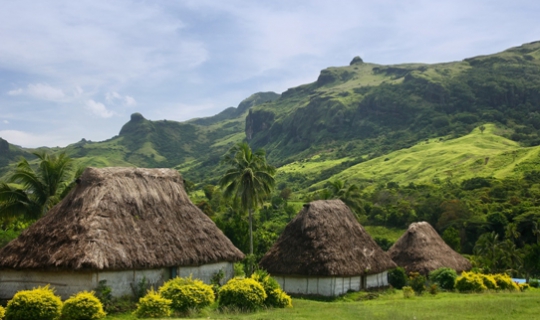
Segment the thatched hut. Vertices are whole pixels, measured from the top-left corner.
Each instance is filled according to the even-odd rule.
[[[432,271],[442,267],[446,267],[454,269],[458,272],[466,271],[471,269],[471,263],[465,258],[448,246],[430,224],[426,222],[418,222],[411,224],[407,230],[388,251],[389,255],[398,266],[402,267],[408,272],[418,272],[424,275],[428,275],[430,271]]]
[[[132,294],[132,286],[138,284],[144,277],[149,283],[158,284],[172,277],[190,275],[208,282],[213,275],[221,270],[230,278],[233,274],[233,263],[241,260],[244,256],[204,213],[191,202],[184,189],[182,177],[174,169],[88,168],[78,180],[78,184],[69,195],[17,238],[0,250],[0,299],[12,297],[17,291],[50,283],[63,298],[67,297],[75,292],[94,289],[102,279],[112,288],[112,294],[116,296]]]
[[[286,292],[296,294],[308,294],[330,296],[340,295],[350,290],[358,290],[374,287],[387,286],[387,270],[397,267],[385,252],[378,246],[361,225],[357,221],[349,208],[340,200],[329,200],[327,201],[315,201],[305,205],[299,213],[287,226],[278,240],[260,262],[260,266],[268,271],[280,284]]]

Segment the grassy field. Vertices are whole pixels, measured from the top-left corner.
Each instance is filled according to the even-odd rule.
[[[382,294],[375,300],[355,301],[366,293],[358,293],[350,294],[335,301],[327,302],[299,299],[293,299],[293,308],[283,309],[272,309],[249,314],[225,314],[206,310],[192,317],[210,319],[316,319],[389,319],[393,320],[408,319],[526,319],[538,319],[540,315],[540,290],[533,290],[520,293],[495,293],[473,294],[441,293],[435,296],[427,294],[409,299],[404,299],[400,290],[394,293]],[[133,316],[128,314],[114,316],[110,316],[105,319],[137,319]]]
[[[539,157],[540,147],[522,148],[515,142],[500,136],[497,127],[487,124],[483,133],[477,128],[468,135],[459,138],[446,140],[442,138],[424,141],[410,148],[397,151],[388,154],[353,166],[329,178],[328,180],[341,179],[351,181],[371,181],[384,182],[393,181],[401,184],[416,183],[432,183],[435,179],[444,180],[448,178],[461,180],[478,176],[502,178],[515,176],[519,176],[521,170],[530,165],[536,165],[535,160]],[[321,181],[315,185],[320,188],[324,187],[325,181]],[[302,174],[302,167],[297,171]]]

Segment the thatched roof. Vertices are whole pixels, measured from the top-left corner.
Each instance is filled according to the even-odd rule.
[[[260,266],[265,269],[271,274],[278,275],[350,276],[378,273],[397,267],[389,257],[374,241],[357,221],[349,208],[340,200],[329,200],[327,201],[315,201],[305,205],[299,213],[287,226],[278,240],[260,262]]]
[[[87,168],[81,177],[75,189],[63,200],[17,238],[0,250],[0,268],[23,269],[116,270],[156,268],[178,266],[192,266],[225,261],[240,261],[244,256],[204,213],[191,202],[184,189],[182,177],[173,169],[101,168]]]
[[[404,268],[408,272],[414,271],[426,275],[431,271],[435,270],[442,267],[446,267],[454,269],[458,272],[471,269],[471,263],[466,259],[447,245],[444,241],[429,223],[425,222],[417,222],[410,225],[408,229],[388,251],[389,255],[397,265]]]

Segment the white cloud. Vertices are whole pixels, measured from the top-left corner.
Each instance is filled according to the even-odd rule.
[[[30,95],[38,99],[46,100],[51,101],[61,101],[66,96],[62,90],[51,86],[46,84],[36,83],[38,84],[29,84],[27,91]]]
[[[131,107],[137,105],[137,101],[132,97],[127,95],[125,96],[120,95],[118,92],[114,91],[106,93],[106,101],[111,104],[116,104],[120,103],[124,105],[125,106]]]
[[[182,19],[186,14],[180,14],[163,4],[127,0],[105,1],[83,0],[72,2],[44,4],[28,0],[22,0],[6,4],[0,12],[0,31],[8,32],[9,36],[2,38],[0,49],[0,68],[20,71],[46,78],[51,77],[75,81],[84,87],[89,86],[102,87],[112,83],[127,83],[142,78],[159,82],[185,71],[198,67],[207,60],[209,55],[203,42],[189,34]]]
[[[71,137],[61,136],[54,134],[49,133],[47,134],[36,134],[23,131],[15,130],[0,130],[0,137],[15,145],[20,145],[25,147],[29,147],[56,146],[64,146],[68,144],[73,142]]]
[[[85,107],[95,115],[96,115],[103,118],[109,118],[113,116],[114,112],[107,109],[105,105],[101,103],[97,102],[93,100],[88,100],[86,103]]]
[[[135,99],[133,97],[129,96],[126,95],[124,98],[124,104],[127,106],[135,106],[137,103]]]
[[[114,91],[112,92],[107,92],[106,97],[107,102],[112,103],[116,100],[121,99],[121,95]]]
[[[21,88],[17,88],[19,89],[14,89],[7,92],[9,96],[10,95],[13,96],[22,94],[23,93],[23,89]]]
[[[5,124],[9,124],[9,121],[7,120],[3,120],[4,125]]]

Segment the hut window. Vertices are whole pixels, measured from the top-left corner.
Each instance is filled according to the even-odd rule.
[[[170,278],[172,279],[177,277],[177,267],[171,267],[170,270]]]

